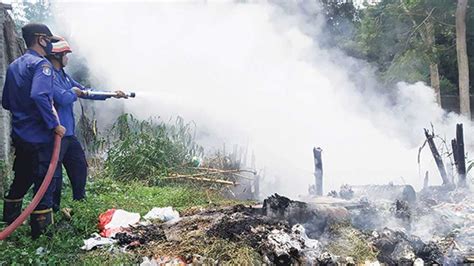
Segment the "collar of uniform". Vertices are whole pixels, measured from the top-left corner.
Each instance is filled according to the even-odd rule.
[[[69,80],[68,75],[65,73],[64,68],[60,68],[59,70],[54,67],[53,68],[55,75],[56,76],[62,77],[63,78],[67,80],[68,82]]]
[[[40,57],[44,57],[42,56],[37,52],[31,49],[27,49],[26,53],[30,53],[30,54]]]
[[[58,69],[57,70],[54,66],[52,69],[53,69],[55,73],[60,74],[64,73],[63,72],[63,69],[62,68]]]

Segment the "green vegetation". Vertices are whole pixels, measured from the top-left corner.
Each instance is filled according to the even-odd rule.
[[[4,194],[3,193],[3,192],[5,189],[5,181],[7,181],[5,177],[7,177],[7,172],[8,167],[4,160],[0,160],[0,177],[1,175],[0,182],[0,193]]]
[[[154,207],[160,207],[171,206],[180,211],[193,207],[233,203],[216,193],[187,183],[161,182],[151,182],[157,177],[167,174],[170,169],[177,169],[183,166],[192,156],[202,153],[202,148],[195,144],[192,127],[179,118],[169,124],[155,122],[151,120],[145,121],[140,121],[129,115],[122,115],[109,132],[104,149],[108,149],[104,169],[102,160],[98,160],[96,167],[102,169],[87,183],[87,199],[80,202],[72,201],[71,190],[66,180],[62,206],[74,210],[70,221],[60,212],[55,217],[56,224],[50,229],[55,232],[51,240],[46,235],[35,241],[31,241],[29,234],[29,226],[23,225],[6,241],[0,242],[0,265],[16,263],[23,264],[57,264],[84,263],[94,265],[108,263],[137,263],[140,259],[130,254],[114,254],[105,250],[99,250],[85,253],[79,249],[83,244],[83,239],[88,238],[92,233],[97,232],[97,224],[99,214],[111,208],[123,209],[132,212],[139,212],[142,216]],[[45,249],[45,253],[36,251],[41,247]]]
[[[255,251],[256,250],[243,243],[237,243],[231,242],[227,240],[221,239],[214,239],[211,244],[202,247],[202,253],[209,257],[219,261],[230,261],[232,265],[262,265],[263,263],[262,256]]]
[[[21,27],[25,25],[30,22],[35,22],[50,23],[53,16],[51,6],[51,1],[45,0],[30,1],[24,0],[19,0],[12,3],[13,10],[12,11],[12,16],[15,21],[17,33],[21,33]]]
[[[29,234],[29,226],[23,225],[6,241],[0,242],[0,265],[16,263],[21,264],[44,264],[59,264],[82,263],[93,264],[138,262],[138,258],[130,254],[112,254],[104,250],[84,252],[79,249],[83,244],[82,240],[89,237],[92,233],[97,232],[97,222],[99,214],[111,208],[119,208],[145,215],[152,207],[159,207],[172,206],[181,211],[193,206],[207,206],[209,202],[227,204],[226,200],[217,195],[183,185],[156,186],[148,187],[139,182],[134,181],[126,183],[108,178],[96,178],[87,185],[88,196],[85,201],[77,202],[72,201],[70,187],[66,188],[63,199],[62,207],[73,208],[72,220],[68,221],[61,212],[55,215],[54,236],[50,239],[44,236],[35,241],[31,241]],[[41,247],[45,248],[47,254],[37,255],[36,250]]]
[[[166,124],[157,122],[152,120],[142,121],[135,119],[132,115],[125,114],[120,117],[112,128],[108,141],[113,143],[108,152],[107,159],[105,163],[106,172],[108,176],[122,180],[141,180],[153,181],[156,177],[167,175],[171,169],[184,165],[190,162],[193,156],[198,155],[202,155],[203,150],[194,142],[194,129],[193,124],[186,124],[181,118],[177,118],[173,123]]]
[[[457,94],[458,82],[458,70],[456,50],[456,32],[455,23],[456,1],[428,0],[382,0],[374,5],[368,5],[359,9],[355,8],[352,1],[339,1],[321,0],[325,13],[326,25],[324,29],[328,38],[327,43],[329,47],[338,47],[351,56],[361,59],[370,63],[374,66],[382,80],[388,84],[392,84],[399,81],[406,81],[410,82],[423,81],[430,85],[432,76],[439,72],[439,86],[442,94]],[[472,8],[468,8],[466,17],[467,51],[472,51],[474,43],[470,40],[474,37],[474,13]],[[474,57],[472,53],[468,53],[469,68],[474,69]],[[470,81],[474,79],[474,71],[469,72]],[[430,65],[437,68],[430,69]]]

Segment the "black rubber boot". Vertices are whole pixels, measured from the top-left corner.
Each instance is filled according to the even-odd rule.
[[[9,225],[10,224],[21,214],[22,208],[22,203],[23,199],[10,199],[4,198],[3,219],[3,221]]]
[[[56,204],[53,204],[53,208],[52,208],[54,213],[56,213],[60,210],[60,206]]]
[[[53,212],[51,208],[50,209],[40,210],[33,211],[30,217],[31,235],[33,239],[36,239],[45,232],[48,226],[54,223],[53,216]]]

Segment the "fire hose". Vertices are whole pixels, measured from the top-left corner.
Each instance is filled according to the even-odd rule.
[[[4,240],[22,224],[26,219],[34,210],[37,206],[47,190],[50,184],[57,165],[60,150],[61,142],[61,138],[59,135],[55,135],[54,140],[54,147],[53,152],[47,172],[45,177],[40,187],[31,202],[25,210],[8,226],[4,230],[0,232],[0,240]]]
[[[59,135],[55,135],[54,140],[54,145],[53,152],[47,172],[45,177],[40,187],[31,202],[25,210],[8,226],[4,230],[0,232],[0,241],[5,239],[20,226],[37,206],[44,195],[50,184],[57,165],[60,150],[61,142],[61,138]],[[89,96],[118,96],[118,93],[114,92],[95,91],[89,90],[85,90],[85,94]],[[130,93],[126,93],[124,96],[134,98],[136,93],[132,92]]]

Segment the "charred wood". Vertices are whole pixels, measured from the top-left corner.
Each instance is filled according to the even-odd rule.
[[[315,169],[314,175],[315,177],[315,195],[320,196],[324,195],[323,194],[323,174],[322,153],[322,149],[318,147],[319,148],[313,148],[314,165]]]
[[[426,138],[431,151],[443,181],[443,185],[448,185],[450,184],[442,158],[434,142],[434,136],[435,138],[434,132],[430,134],[428,130],[424,128]]]
[[[463,125],[461,124],[457,124],[456,129],[456,138],[452,140],[453,157],[459,177],[458,184],[462,186],[464,186],[466,182],[466,174],[465,153],[464,144],[463,129]]]

